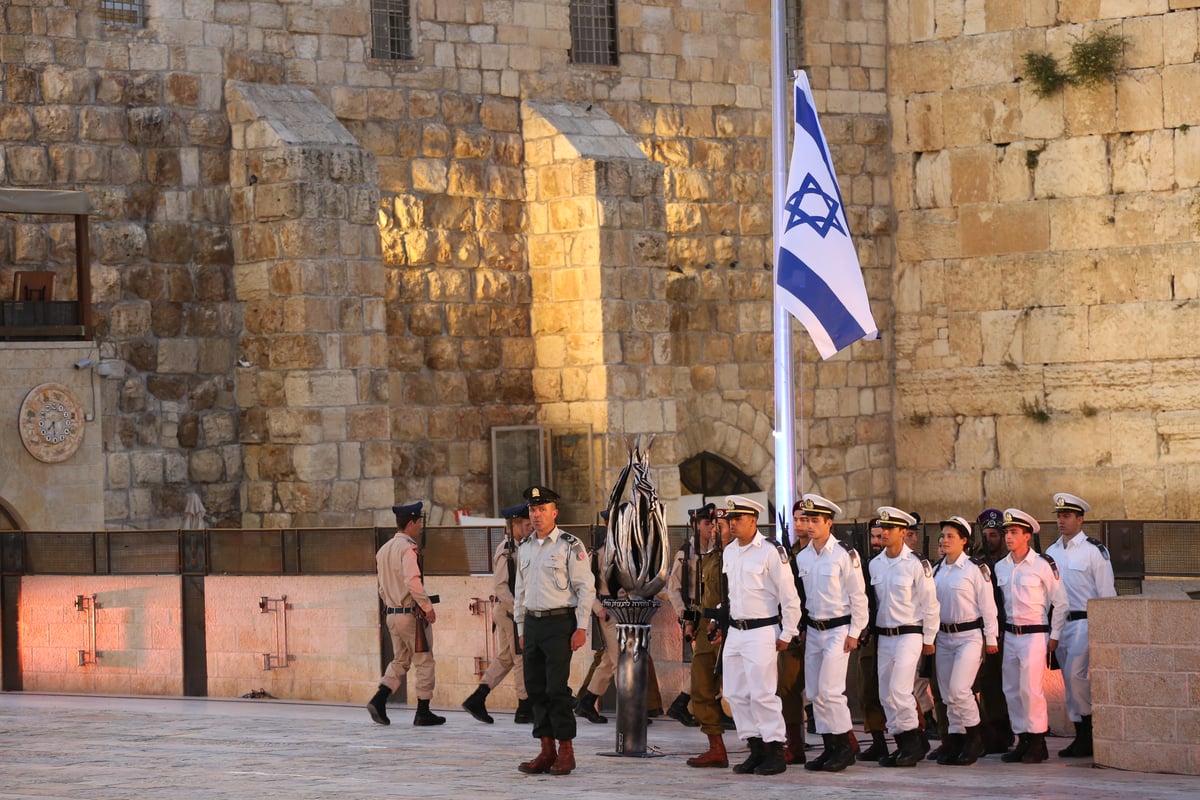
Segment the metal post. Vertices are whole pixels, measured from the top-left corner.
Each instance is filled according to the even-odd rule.
[[[660,601],[637,598],[625,599],[605,599],[601,601],[617,621],[618,654],[616,670],[617,704],[616,752],[606,755],[647,758],[661,755],[647,751],[647,694],[652,617],[661,605]]]

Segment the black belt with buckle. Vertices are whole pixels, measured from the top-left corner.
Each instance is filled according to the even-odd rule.
[[[1022,635],[1040,633],[1046,633],[1050,631],[1050,625],[1014,625],[1006,622],[1004,626],[1005,631],[1011,633],[1018,635]]]
[[[525,615],[535,618],[542,618],[566,615],[574,613],[575,609],[570,607],[557,608],[546,610],[527,610]]]
[[[982,618],[978,618],[973,621],[953,624],[941,623],[939,627],[941,633],[955,633],[974,630],[982,630],[984,625]]]
[[[745,631],[778,624],[781,618],[777,615],[769,618],[764,618],[741,620],[730,620],[729,626]]]
[[[923,634],[923,629],[922,625],[903,625],[895,627],[883,627],[875,626],[874,631],[877,635],[888,636],[893,636],[915,634]]]
[[[1082,611],[1075,611],[1073,610],[1068,612],[1067,619],[1069,621],[1085,620],[1088,618],[1088,614],[1086,610]]]
[[[385,613],[389,615],[394,614],[409,614],[413,613],[414,609],[413,607],[386,607]]]
[[[807,626],[815,629],[819,631],[823,631],[843,626],[849,625],[851,621],[851,615],[846,615],[840,617],[823,620],[815,620],[811,619],[807,620]]]

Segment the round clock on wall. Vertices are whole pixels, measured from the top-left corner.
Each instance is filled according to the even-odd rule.
[[[80,403],[66,386],[54,383],[45,383],[33,388],[23,400],[19,413],[19,431],[24,446],[34,458],[47,463],[61,462],[70,458],[82,444],[84,418]]]

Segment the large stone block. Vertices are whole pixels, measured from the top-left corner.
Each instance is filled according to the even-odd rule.
[[[1046,203],[1030,202],[1026,203],[1010,203],[999,207],[988,204],[965,206],[959,209],[961,248],[961,256],[997,255],[1007,253],[1044,251],[1049,245],[1049,207]]]
[[[1099,136],[1078,136],[1068,139],[1048,142],[1038,158],[1034,184],[1035,196],[1041,198],[1057,198],[1107,194],[1109,190],[1107,165],[1108,153],[1104,139]]]

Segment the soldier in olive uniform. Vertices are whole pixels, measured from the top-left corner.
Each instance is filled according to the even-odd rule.
[[[981,719],[981,729],[986,754],[1006,753],[1011,746],[1014,738],[1008,714],[1007,703],[1003,690],[1001,669],[1004,643],[1003,619],[1004,597],[993,579],[993,591],[1000,625],[998,644],[999,650],[996,655],[986,654],[976,680],[975,689],[978,693]],[[980,554],[993,574],[997,563],[1008,554],[1003,531],[1003,513],[1000,509],[990,508],[983,511],[977,519],[980,532]]]
[[[804,637],[798,634],[778,656],[779,681],[778,692],[781,699],[786,735],[785,759],[788,764],[806,764],[805,712]],[[810,522],[816,518],[804,515],[804,500],[798,500],[793,504],[791,541],[784,546],[789,552],[789,561],[797,591],[803,606],[804,598],[804,588],[796,573],[795,556],[808,545],[810,538]],[[805,629],[805,623],[802,619],[800,629],[801,634]]]
[[[561,530],[557,525],[559,495],[546,487],[532,486],[524,493],[535,535],[528,537],[518,550],[518,571],[514,589],[514,615],[523,652],[526,689],[533,711],[533,735],[541,741],[541,750],[536,757],[519,765],[519,771],[529,774],[567,775],[575,768],[573,744],[577,729],[568,682],[572,653],[585,644],[595,589],[586,548],[579,539]]]
[[[398,532],[377,552],[377,567],[380,595],[385,605],[386,622],[391,638],[394,658],[387,668],[376,693],[366,706],[372,719],[378,724],[390,725],[386,711],[387,698],[400,686],[401,680],[411,668],[415,676],[415,692],[418,702],[413,724],[419,726],[442,725],[446,719],[431,712],[429,705],[435,685],[431,630],[424,630],[426,645],[423,650],[418,645],[418,626],[430,626],[437,620],[432,600],[425,589],[418,559],[418,544],[423,526],[422,502],[393,506]]]
[[[515,676],[518,705],[514,718],[515,723],[532,723],[532,715],[524,683],[522,654],[517,646],[516,627],[513,617],[513,592],[516,576],[515,551],[532,530],[527,504],[502,509],[501,515],[506,519],[507,534],[496,550],[493,558],[494,576],[493,590],[495,602],[493,609],[494,628],[497,640],[496,657],[492,659],[475,692],[462,703],[462,707],[478,720],[489,724],[494,722],[485,705],[487,695],[512,671]]]
[[[672,570],[666,591],[669,600],[684,623],[685,635],[691,637],[693,644],[691,668],[690,697],[694,717],[709,742],[708,751],[687,760],[688,766],[700,768],[728,768],[728,755],[722,738],[723,730],[717,672],[718,649],[707,634],[707,620],[718,619],[721,602],[721,545],[717,539],[715,505],[711,503],[690,512],[699,540],[698,555],[691,554],[689,575],[698,577],[699,593],[692,589],[689,605],[683,602],[682,588],[683,570],[679,561]]]

